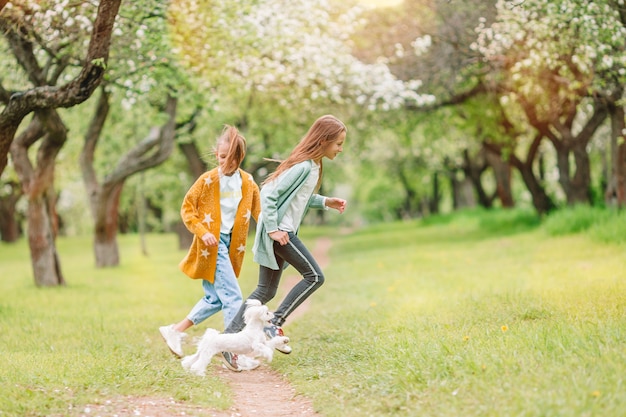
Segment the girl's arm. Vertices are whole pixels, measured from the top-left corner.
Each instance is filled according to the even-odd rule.
[[[309,201],[309,207],[316,209],[325,209],[332,208],[342,213],[345,209],[347,203],[346,200],[334,197],[327,197],[317,194],[313,194]]]
[[[338,213],[343,213],[346,207],[347,201],[343,199],[332,197],[327,197],[325,201],[325,206],[336,210],[340,212]]]

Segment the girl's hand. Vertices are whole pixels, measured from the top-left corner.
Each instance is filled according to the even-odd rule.
[[[331,199],[330,197],[326,199],[325,205],[330,208],[332,208],[340,212],[341,213],[343,213],[346,207],[347,202],[343,199],[337,198],[332,197]]]
[[[201,239],[207,246],[213,247],[218,245],[218,242],[215,236],[212,234],[208,232],[204,234]]]
[[[286,245],[289,241],[289,236],[287,232],[279,230],[269,233],[270,238],[275,241],[279,243],[282,246]]]

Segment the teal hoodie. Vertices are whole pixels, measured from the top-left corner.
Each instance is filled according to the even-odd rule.
[[[273,241],[267,231],[276,231],[290,204],[292,199],[305,183],[312,170],[313,160],[307,160],[294,165],[273,181],[263,186],[260,193],[261,203],[261,214],[258,220],[255,239],[253,247],[254,261],[259,264],[274,270],[279,270],[273,248]],[[310,196],[303,217],[309,208],[324,209],[325,197],[314,193]]]

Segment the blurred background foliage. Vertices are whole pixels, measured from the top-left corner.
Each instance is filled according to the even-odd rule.
[[[120,233],[181,231],[178,211],[185,192],[199,173],[214,166],[213,145],[224,124],[237,125],[249,142],[244,166],[260,183],[273,166],[266,158],[284,158],[319,115],[331,113],[344,120],[349,130],[343,155],[326,166],[322,193],[349,199],[349,208],[343,216],[310,215],[306,223],[356,226],[449,213],[466,208],[520,208],[543,218],[564,207],[621,208],[626,201],[626,151],[624,141],[624,83],[626,79],[626,13],[623,1],[537,0],[406,0],[402,1],[242,0],[227,3],[212,0],[140,1],[122,3],[115,23],[106,74],[98,91],[83,104],[56,110],[68,132],[67,140],[55,160],[53,218],[58,235],[97,234],[108,227],[107,237]],[[6,70],[0,79],[3,107],[13,93],[44,85],[57,86],[73,78],[80,68],[91,34],[95,6],[89,3],[47,0],[6,3],[0,14],[5,36],[0,38],[0,61]],[[29,225],[29,198],[21,195],[26,183],[12,158],[0,175],[1,240],[11,242],[23,236]],[[84,155],[104,98],[109,105],[90,159]],[[159,142],[138,156],[153,131],[160,131]],[[169,139],[163,134],[171,117],[175,118],[175,130]],[[106,195],[108,187],[121,187],[120,195]],[[26,118],[15,137],[25,131],[30,118]],[[99,207],[112,207],[99,220]],[[25,65],[25,55],[36,64]],[[167,100],[176,100],[174,111]]]

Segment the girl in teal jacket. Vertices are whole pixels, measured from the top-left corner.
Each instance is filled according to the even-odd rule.
[[[324,282],[324,276],[316,261],[297,235],[301,222],[309,208],[327,209],[332,208],[343,214],[347,203],[344,199],[322,196],[316,193],[321,183],[324,157],[332,160],[342,151],[347,132],[345,125],[334,116],[326,115],[317,119],[286,160],[282,161],[277,168],[264,182],[261,191],[261,214],[258,221],[253,249],[254,259],[260,265],[258,286],[247,299],[258,299],[264,304],[272,300],[277,291],[283,269],[291,264],[303,277],[290,291],[274,313],[273,325],[266,328],[266,333],[268,337],[284,334],[281,327],[288,316]],[[244,303],[224,332],[233,334],[244,328],[243,315],[246,304]],[[224,351],[223,356],[228,368],[232,370],[240,370],[236,355]],[[291,353],[291,346],[285,346],[278,350],[284,353]]]

